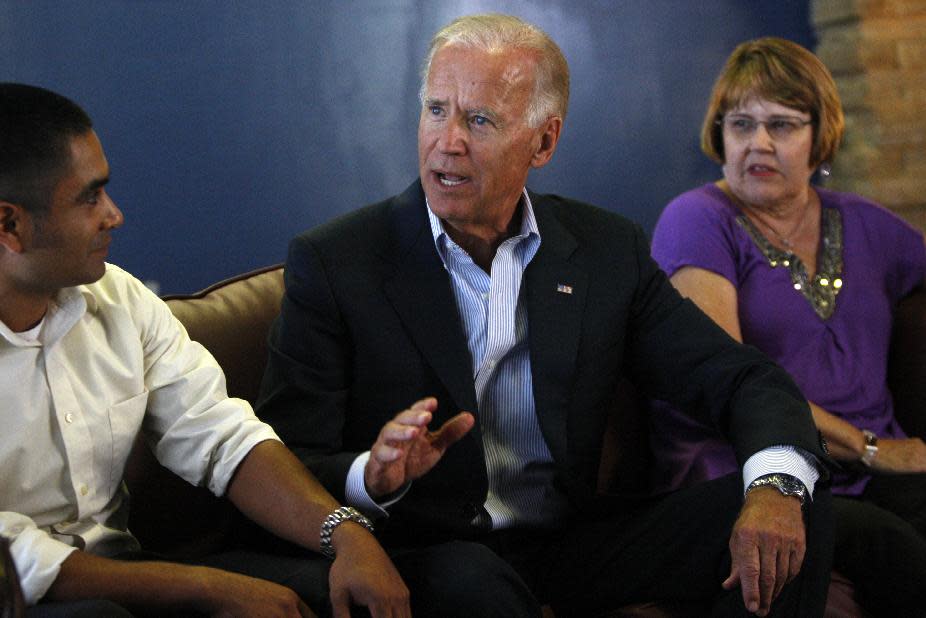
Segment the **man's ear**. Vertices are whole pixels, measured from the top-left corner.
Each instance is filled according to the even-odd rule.
[[[543,125],[538,146],[533,155],[531,161],[531,167],[536,168],[542,167],[548,163],[552,157],[558,142],[563,122],[561,117],[556,116],[552,116],[547,119]]]
[[[28,217],[24,209],[19,205],[0,200],[0,245],[10,252],[19,253],[23,251],[23,236],[26,226],[26,221]]]

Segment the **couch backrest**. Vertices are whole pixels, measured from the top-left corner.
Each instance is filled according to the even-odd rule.
[[[276,265],[243,274],[217,283],[196,294],[166,296],[165,300],[174,314],[185,327],[192,339],[201,343],[215,356],[226,375],[229,394],[252,402],[256,400],[267,357],[267,337],[272,321],[279,312],[283,288],[283,265]]]

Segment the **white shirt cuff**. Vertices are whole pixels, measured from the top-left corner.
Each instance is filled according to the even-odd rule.
[[[808,495],[812,498],[815,483],[819,477],[819,473],[814,456],[801,449],[791,446],[779,445],[766,448],[752,455],[746,462],[743,467],[744,492],[754,480],[763,475],[774,473],[784,473],[795,477],[803,483],[807,489]]]
[[[32,520],[22,515],[11,512],[0,513],[0,532],[11,540],[10,553],[19,576],[24,599],[27,605],[34,605],[42,598],[58,576],[61,565],[70,554],[78,549],[53,538],[46,532],[36,527]]]
[[[398,502],[407,492],[412,483],[408,483],[395,493],[391,495],[389,499],[380,503],[376,501],[368,494],[365,486],[364,475],[365,467],[371,453],[367,451],[357,456],[350,467],[347,477],[345,491],[345,497],[348,505],[356,508],[372,519],[380,519],[389,516],[386,508]]]

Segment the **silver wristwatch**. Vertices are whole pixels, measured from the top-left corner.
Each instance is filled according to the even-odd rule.
[[[752,490],[758,487],[767,486],[772,486],[776,488],[785,496],[793,496],[798,497],[802,506],[804,505],[807,494],[807,489],[801,481],[792,475],[781,473],[771,473],[759,477],[750,483],[745,492],[747,494]]]
[[[321,526],[320,533],[320,550],[322,554],[328,558],[333,560],[336,556],[335,550],[331,543],[332,532],[341,524],[347,521],[352,521],[359,524],[372,533],[374,529],[372,522],[365,516],[353,507],[341,506],[328,515]]]
[[[878,436],[870,430],[864,429],[862,431],[866,442],[865,447],[860,459],[861,463],[868,467],[872,466],[872,462],[878,454]]]

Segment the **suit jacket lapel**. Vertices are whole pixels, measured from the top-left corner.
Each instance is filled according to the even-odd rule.
[[[470,357],[448,275],[436,251],[426,211],[425,198],[419,181],[396,199],[394,216],[396,245],[391,257],[397,262],[393,276],[385,282],[385,291],[413,341],[452,397],[457,410],[465,410],[478,413]]]
[[[541,238],[540,248],[525,272],[524,291],[527,306],[531,367],[536,410],[542,431],[555,461],[566,462],[567,421],[583,316],[587,294],[588,276],[584,269],[568,259],[578,247],[575,237],[557,220],[551,204],[544,198],[530,194]]]

